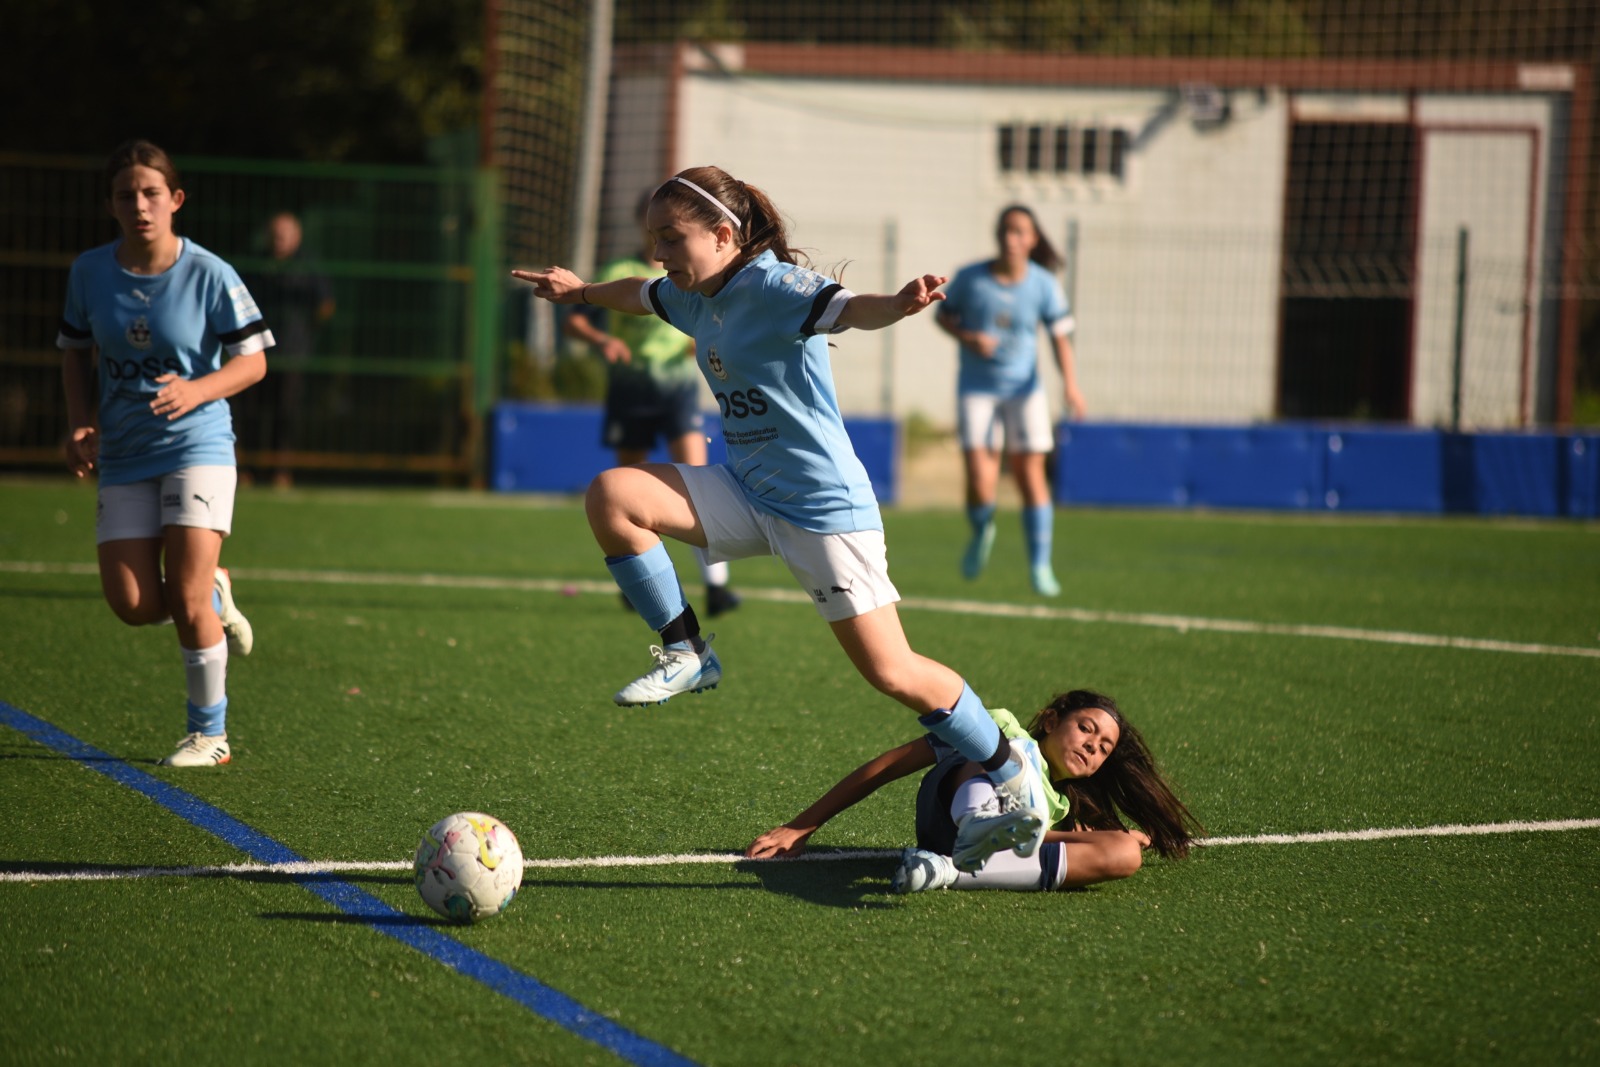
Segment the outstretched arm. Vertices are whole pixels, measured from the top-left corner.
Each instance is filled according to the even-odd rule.
[[[804,851],[806,840],[829,819],[868,796],[884,785],[932,765],[934,761],[933,750],[924,737],[881,754],[848,774],[803,812],[788,822],[763,834],[747,847],[745,855],[750,858],[774,858],[799,855]]]
[[[937,289],[949,279],[945,277],[928,274],[912,280],[896,294],[855,294],[838,317],[839,326],[861,329],[878,329],[886,327],[920,311],[945,298],[945,294]]]
[[[560,304],[590,304],[629,314],[644,315],[652,313],[640,297],[645,278],[629,278],[601,283],[586,283],[571,271],[560,267],[551,267],[542,271],[512,270],[511,277],[533,284],[535,296]]]

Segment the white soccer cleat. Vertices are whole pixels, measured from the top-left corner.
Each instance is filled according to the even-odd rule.
[[[1043,836],[1044,821],[1031,812],[1018,809],[1002,812],[992,808],[988,813],[981,811],[971,812],[958,821],[953,860],[954,867],[961,872],[974,873],[980,870],[994,854],[1008,849],[1030,856]]]
[[[955,883],[958,872],[950,858],[910,846],[902,852],[900,865],[891,878],[891,888],[894,893],[903,894],[947,888]]]
[[[1045,792],[1046,772],[1037,742],[1030,738],[1011,738],[1009,742],[1014,760],[988,775],[1000,800],[1002,811],[1009,815],[1022,815],[1031,827],[1025,839],[1012,847],[1019,856],[1026,857],[1034,854],[1042,840],[1049,823],[1049,808]]]
[[[1033,855],[1041,843],[1049,822],[1049,812],[1043,785],[1042,761],[1036,741],[1012,738],[1009,743],[1014,758],[997,771],[987,774],[997,793],[995,802],[958,819],[953,858],[956,869],[969,873],[979,871],[993,854],[1009,848],[1024,858]]]
[[[253,648],[253,632],[250,622],[238,608],[233,598],[231,580],[227,569],[218,567],[214,573],[214,586],[220,601],[219,615],[231,655],[248,656]]]
[[[175,752],[160,761],[160,765],[178,767],[211,766],[225,764],[231,761],[231,752],[225,735],[208,736],[197,732],[186,735],[178,744]]]
[[[612,699],[619,706],[634,706],[662,704],[675,695],[687,692],[697,693],[717,686],[722,674],[720,661],[710,646],[715,634],[705,637],[705,649],[698,653],[690,649],[664,649],[659,646],[651,646],[651,654],[656,660],[655,668],[617,692]]]

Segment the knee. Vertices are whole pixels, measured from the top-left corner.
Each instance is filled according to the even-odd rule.
[[[1142,864],[1142,850],[1137,839],[1131,834],[1118,834],[1118,839],[1108,855],[1108,877],[1115,879],[1127,878],[1137,873]]]
[[[592,524],[603,522],[620,511],[628,498],[622,486],[626,476],[624,468],[609,468],[593,478],[585,493],[585,510]]]

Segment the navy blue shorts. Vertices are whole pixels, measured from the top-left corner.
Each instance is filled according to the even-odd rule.
[[[934,748],[939,761],[923,775],[916,798],[915,823],[917,848],[947,856],[953,855],[957,826],[949,813],[956,786],[954,773],[969,761],[960,752],[936,742]]]
[[[649,451],[661,440],[669,442],[690,433],[703,432],[704,417],[701,411],[699,381],[692,380],[676,385],[663,386],[642,374],[612,378],[608,389],[602,426],[602,446],[612,450]]]

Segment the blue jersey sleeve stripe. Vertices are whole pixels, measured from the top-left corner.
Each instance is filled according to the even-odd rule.
[[[811,310],[801,328],[801,334],[807,336],[815,335],[818,331],[818,325],[824,314],[828,309],[834,295],[844,288],[841,284],[835,282],[821,288],[813,302]]]

